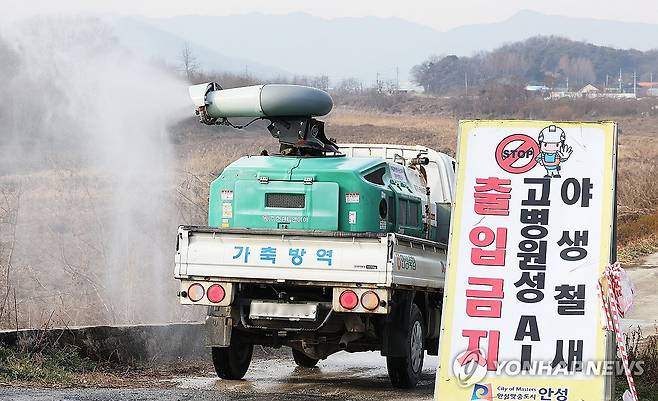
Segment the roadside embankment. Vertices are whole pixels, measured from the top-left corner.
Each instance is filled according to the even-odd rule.
[[[207,358],[207,352],[204,346],[203,329],[203,324],[195,323],[172,323],[174,324],[150,325],[93,326],[83,327],[13,330],[0,331],[0,345],[7,347],[22,349],[29,349],[40,348],[44,346],[55,347],[71,347],[75,349],[83,356],[95,361],[129,364],[158,361],[163,362],[194,358]]]

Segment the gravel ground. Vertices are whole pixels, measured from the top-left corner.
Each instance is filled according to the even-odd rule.
[[[221,401],[228,400],[321,400],[342,400],[391,401],[398,400],[432,400],[437,358],[426,356],[423,377],[417,388],[410,391],[397,390],[391,387],[388,379],[385,360],[379,353],[372,352],[351,354],[340,352],[319,363],[317,368],[298,368],[290,358],[284,358],[278,355],[263,359],[254,360],[244,380],[238,381],[224,381],[211,374],[198,375],[188,374],[165,378],[153,378],[153,382],[144,387],[143,380],[133,388],[126,388],[123,382],[121,388],[101,387],[89,387],[58,389],[23,387],[0,387],[0,400],[25,401],[152,401],[205,400]]]

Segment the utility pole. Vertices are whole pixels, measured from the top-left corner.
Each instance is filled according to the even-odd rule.
[[[567,75],[566,80],[566,91],[569,92],[569,78]]]
[[[399,84],[399,68],[400,67],[396,66],[396,90],[398,90],[400,89]]]
[[[465,96],[468,96],[468,74],[466,70],[465,73]]]
[[[619,80],[618,78],[619,84],[619,93],[622,93],[622,70],[620,67],[619,76]]]
[[[607,73],[606,75],[605,88],[604,92],[607,91],[609,80],[609,76]]]
[[[634,73],[634,92],[633,92],[635,97],[637,97],[637,74],[635,70]]]
[[[653,74],[654,73],[650,72],[650,82],[653,83]]]

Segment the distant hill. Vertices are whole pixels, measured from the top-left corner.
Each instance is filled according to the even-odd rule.
[[[181,41],[190,43],[203,67],[214,69],[226,65],[233,69],[248,70],[255,74],[261,71],[286,71],[290,74],[311,75],[327,75],[333,80],[351,77],[370,83],[376,79],[395,80],[397,75],[403,84],[408,81],[410,68],[433,55],[454,54],[458,56],[470,56],[481,51],[492,50],[507,43],[519,41],[538,35],[559,35],[570,39],[587,41],[597,45],[644,50],[658,47],[658,25],[600,20],[586,18],[551,16],[529,11],[522,11],[507,19],[498,23],[469,25],[442,32],[426,26],[396,18],[362,17],[326,19],[301,13],[282,15],[251,14],[230,16],[185,16],[166,18],[132,17],[129,24],[139,25],[155,43],[165,43],[175,37],[179,43],[173,48],[179,47]],[[164,49],[171,59],[173,49]],[[161,49],[153,47],[152,52],[156,53]]]
[[[123,45],[148,58],[157,60],[173,66],[181,66],[181,52],[187,44],[191,50],[198,65],[207,71],[218,71],[239,74],[249,74],[267,79],[273,78],[280,75],[287,76],[291,73],[277,66],[255,61],[251,59],[244,59],[238,56],[229,56],[222,52],[222,48],[217,46],[208,47],[175,34],[158,28],[145,22],[141,17],[116,17],[105,21],[112,25],[113,31]]]
[[[469,25],[456,28],[445,32],[441,38],[443,51],[439,53],[469,56],[480,50],[492,50],[506,43],[519,41],[536,36],[559,36],[578,41],[588,42],[596,45],[627,49],[648,50],[658,48],[658,24],[652,24],[593,19],[584,17],[547,15],[532,11],[525,10],[517,13],[508,19],[497,23]]]
[[[632,49],[624,50],[556,37],[538,36],[519,42],[506,45],[489,52],[484,52],[472,57],[458,57],[453,55],[442,58],[431,58],[413,68],[412,74],[416,82],[431,93],[444,94],[464,90],[466,77],[472,85],[479,85],[492,81],[500,81],[520,85],[530,83],[555,87],[564,87],[570,84],[572,88],[589,84],[606,85],[616,87],[619,83],[619,73],[621,69],[623,86],[631,84],[634,79],[640,80],[658,79],[658,50],[641,51]]]

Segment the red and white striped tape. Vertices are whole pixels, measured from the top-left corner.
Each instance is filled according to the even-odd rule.
[[[638,397],[631,371],[629,365],[629,359],[626,346],[620,326],[620,318],[623,318],[625,312],[619,303],[622,296],[621,278],[624,272],[618,261],[613,264],[607,267],[603,273],[597,285],[602,306],[605,314],[606,320],[603,324],[604,329],[610,331],[614,331],[618,350],[621,357],[625,373],[629,387],[630,396],[633,401],[638,401]],[[624,400],[628,399],[625,394]],[[606,285],[603,284],[604,280]]]

